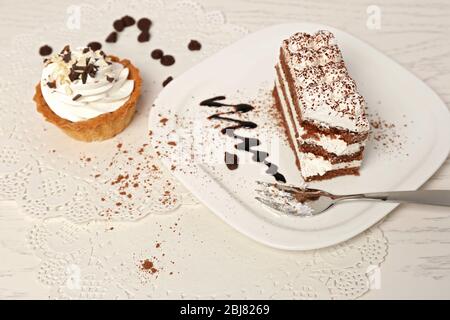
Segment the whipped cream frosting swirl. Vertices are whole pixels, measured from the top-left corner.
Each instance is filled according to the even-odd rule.
[[[41,79],[41,91],[46,102],[52,111],[60,117],[73,122],[84,121],[98,116],[105,113],[113,112],[122,106],[129,98],[134,88],[134,80],[128,80],[129,70],[121,64],[113,61],[100,50],[94,51],[89,48],[79,48],[73,51],[67,45],[61,52],[46,60]]]
[[[349,74],[340,50],[337,45],[333,34],[328,31],[323,30],[310,34],[300,32],[283,41],[283,48],[284,58],[294,77],[294,86],[298,97],[301,110],[302,118],[323,127],[334,127],[360,133],[369,131],[370,125],[365,110],[365,100],[358,92],[356,84]]]

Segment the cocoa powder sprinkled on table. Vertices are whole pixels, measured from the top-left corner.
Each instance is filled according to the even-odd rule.
[[[116,144],[116,151],[108,165],[106,172],[99,173],[94,176],[97,179],[102,179],[103,183],[107,184],[115,190],[116,194],[111,196],[111,199],[116,199],[104,211],[100,216],[111,216],[125,210],[138,215],[142,214],[135,199],[134,192],[136,192],[141,196],[155,197],[160,204],[164,206],[172,206],[178,203],[177,197],[171,193],[176,188],[170,181],[161,179],[162,173],[161,168],[155,163],[156,157],[150,151],[148,143],[144,143],[136,148],[133,144],[129,150],[123,143]],[[154,185],[162,186],[162,190],[159,188],[153,188]],[[125,165],[122,170],[121,165]],[[108,198],[103,195],[103,198]]]
[[[153,262],[148,259],[146,259],[141,262],[141,269],[145,271],[150,272],[152,274],[153,274],[159,271],[155,268],[155,267]]]

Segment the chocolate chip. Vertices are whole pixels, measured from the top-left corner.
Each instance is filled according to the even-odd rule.
[[[138,21],[137,25],[138,29],[142,31],[148,31],[150,28],[152,24],[152,21],[150,19],[146,18],[142,18]]]
[[[119,20],[115,20],[113,24],[113,28],[118,32],[119,32],[123,31],[125,27],[124,23],[120,18]]]
[[[130,16],[126,15],[127,16],[122,17],[122,19],[121,19],[125,27],[127,27],[131,26],[135,24],[135,19]]]
[[[67,52],[70,52],[70,45],[66,45],[61,51],[60,54],[63,54]]]
[[[112,77],[106,76],[107,81],[112,82],[114,81],[114,77]]]
[[[140,33],[137,39],[138,39],[138,41],[142,43],[143,42],[148,42],[150,39],[150,33],[148,31],[144,31]]]
[[[80,94],[75,95],[72,99],[74,101],[75,101],[82,97],[82,95]]]
[[[158,60],[162,58],[164,54],[162,50],[160,49],[156,49],[152,51],[151,56],[153,59]]]
[[[85,66],[81,66],[75,65],[71,68],[73,68],[73,70],[78,71],[83,71],[85,70]]]
[[[98,68],[98,66],[95,66],[95,65],[91,63],[86,66],[85,72],[92,78],[94,78],[97,72]]]
[[[66,52],[68,53],[64,54],[63,58],[62,58],[65,63],[68,63],[71,59],[71,52]]]
[[[96,51],[101,49],[102,47],[102,45],[98,42],[94,42],[96,41],[92,42],[91,42],[87,45],[91,50]]]
[[[82,53],[84,54],[88,52],[89,52],[89,48],[87,47],[83,49]]]
[[[46,45],[42,46],[39,50],[39,54],[42,56],[47,56],[51,54],[52,54],[53,50],[50,46]]]
[[[117,42],[118,36],[117,32],[114,31],[110,33],[107,37],[105,41],[108,43],[113,43]]]
[[[53,89],[56,88],[56,81],[55,80],[51,82],[47,82],[47,85],[48,87]]]
[[[81,73],[76,72],[73,67],[70,70],[69,76],[69,80],[72,82],[73,82],[78,79],[79,79],[79,78],[81,74]]]
[[[201,43],[196,40],[191,40],[188,45],[188,49],[192,51],[198,51],[200,50],[202,46],[201,47]]]
[[[164,88],[167,84],[169,84],[173,79],[173,77],[169,76],[166,80],[165,79],[163,83],[162,84]]]
[[[171,55],[164,55],[161,59],[161,64],[165,66],[170,66],[174,64],[175,62],[175,58]]]
[[[88,74],[85,72],[84,71],[81,75],[82,83],[85,84],[86,84]]]

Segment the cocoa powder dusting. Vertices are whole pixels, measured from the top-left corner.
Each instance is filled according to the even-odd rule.
[[[154,267],[154,263],[148,259],[146,259],[141,262],[141,269],[152,274],[153,274],[159,271]]]
[[[369,138],[372,140],[373,145],[373,149],[382,151],[381,155],[382,154],[394,156],[399,156],[404,149],[404,145],[407,141],[406,135],[402,134],[402,130],[408,126],[404,115],[403,118],[404,123],[397,125],[388,121],[384,119],[377,113],[373,114],[369,114],[371,130]],[[407,156],[409,154],[404,154]]]
[[[163,174],[161,168],[155,163],[156,157],[148,148],[149,144],[145,143],[136,147],[134,144],[128,149],[122,141],[116,145],[116,151],[113,155],[105,171],[100,174],[92,175],[96,179],[102,178],[102,183],[109,185],[112,189],[112,194],[107,196],[104,193],[100,199],[104,203],[106,208],[98,215],[110,218],[114,215],[126,213],[127,214],[140,216],[141,214],[137,208],[139,205],[136,199],[143,197],[152,198],[164,206],[174,206],[177,202],[176,196],[171,192],[177,187],[172,185],[169,180],[161,179]],[[91,162],[92,158],[83,156],[84,161]],[[154,188],[154,184],[162,185],[162,189]],[[110,200],[110,205],[106,199]]]

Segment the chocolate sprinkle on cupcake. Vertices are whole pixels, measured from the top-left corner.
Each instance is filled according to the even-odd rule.
[[[164,54],[162,50],[160,49],[156,49],[152,51],[151,56],[153,59],[158,60],[162,58]]]
[[[173,79],[173,77],[169,76],[166,80],[165,79],[163,83],[162,84],[164,88],[167,84],[169,84]]]
[[[80,94],[75,95],[72,99],[74,101],[75,101],[82,97],[82,95]]]
[[[202,46],[201,47],[201,43],[196,40],[191,40],[188,45],[188,49],[192,51],[198,51],[200,50]]]
[[[72,82],[76,81],[75,80],[79,79],[79,78],[81,74],[81,73],[75,71],[74,68],[71,68],[69,74],[69,80]]]
[[[102,47],[102,45],[98,42],[94,42],[96,41],[92,42],[91,42],[87,45],[91,50],[96,51],[101,49]]]
[[[70,45],[66,45],[61,51],[60,54],[64,54],[65,53],[70,52]]]
[[[122,19],[121,19],[125,27],[127,27],[131,26],[135,24],[135,19],[130,16],[126,15],[127,16],[122,17]]]
[[[125,26],[123,21],[121,20],[123,19],[118,19],[120,20],[115,20],[113,24],[113,28],[118,32],[120,32],[124,30]]]
[[[112,77],[106,76],[107,81],[112,82],[114,81],[114,78]]]
[[[82,83],[85,84],[86,84],[88,74],[85,72],[84,71],[81,75]]]
[[[116,43],[118,38],[118,36],[117,32],[114,31],[110,33],[107,37],[105,41],[108,43]]]
[[[170,66],[174,64],[175,62],[175,58],[171,55],[164,55],[161,59],[161,64],[165,66]]]
[[[54,80],[55,81],[47,82],[47,86],[52,89],[55,89],[56,87],[56,81]]]
[[[152,24],[152,21],[150,19],[146,18],[142,18],[138,21],[137,25],[138,29],[142,31],[148,31],[150,28]]]
[[[42,56],[47,56],[51,54],[52,54],[53,50],[50,46],[46,45],[42,46],[39,50],[39,54]]]
[[[142,43],[143,42],[148,42],[150,39],[150,33],[148,31],[144,31],[140,33],[137,39],[138,39],[138,41]]]
[[[66,53],[62,56],[64,57],[62,58],[65,63],[66,63],[70,62],[71,58],[71,53],[70,51]]]

